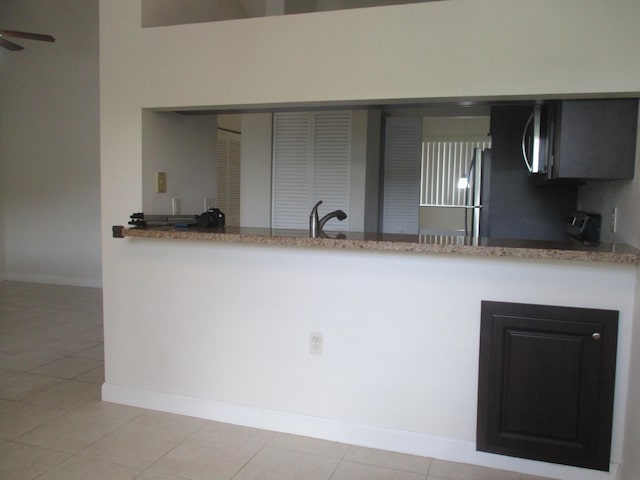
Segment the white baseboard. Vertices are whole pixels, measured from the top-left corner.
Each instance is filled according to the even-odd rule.
[[[4,274],[4,280],[13,281],[61,285],[98,288],[102,288],[102,279],[69,277],[51,275],[15,273],[8,272]]]
[[[179,414],[250,427],[306,436],[360,446],[500,469],[564,480],[619,480],[617,476],[618,464],[611,464],[611,472],[602,472],[479,452],[475,450],[474,442],[394,429],[385,427],[347,422],[339,420],[264,409],[249,406],[151,391],[106,383],[102,387],[102,400],[110,402]]]

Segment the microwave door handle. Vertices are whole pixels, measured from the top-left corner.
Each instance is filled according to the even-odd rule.
[[[529,161],[527,153],[526,144],[526,135],[529,128],[533,120],[536,112],[532,112],[527,121],[523,130],[521,145],[523,158],[525,164],[529,172],[532,173],[533,169]]]

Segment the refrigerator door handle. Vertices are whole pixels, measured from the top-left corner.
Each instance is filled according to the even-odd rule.
[[[472,225],[472,234],[474,239],[479,239],[480,231],[480,213],[482,197],[481,198],[483,162],[483,155],[482,150],[479,146],[474,149],[475,163],[475,168],[473,182],[473,205],[478,208],[473,208]]]

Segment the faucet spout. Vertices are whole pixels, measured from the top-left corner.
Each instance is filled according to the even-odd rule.
[[[316,239],[321,230],[319,217],[318,212],[318,207],[324,202],[320,199],[311,210],[309,222],[310,227],[310,236]]]
[[[321,232],[326,222],[333,218],[337,218],[340,222],[347,218],[347,216],[345,212],[341,210],[336,210],[322,217],[319,221],[319,228]]]

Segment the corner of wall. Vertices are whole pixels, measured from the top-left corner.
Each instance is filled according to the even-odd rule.
[[[622,454],[621,468],[618,475],[618,480],[629,480],[633,478],[640,478],[640,459],[637,454],[637,448],[640,443],[640,266],[636,266],[635,306],[634,310],[635,314],[632,330],[630,367],[628,387],[627,411],[626,413],[624,447]]]
[[[24,43],[24,52],[5,56],[0,52],[0,82],[3,99],[0,112],[1,173],[0,200],[0,272],[3,279],[71,284],[99,283],[102,274],[100,233],[100,166],[99,89],[98,0],[75,2],[65,8],[37,0],[5,0],[0,3],[0,16],[7,25],[23,25],[25,29],[55,34],[55,44]],[[24,81],[30,78],[38,81]]]
[[[216,198],[216,167],[217,115],[182,115],[176,112],[157,111],[142,109],[142,130],[143,212],[163,215],[172,213],[172,198],[181,198],[181,214],[197,214],[202,212],[205,198]],[[160,171],[166,172],[166,192],[157,193],[155,186],[155,174]]]
[[[5,228],[4,226],[5,222],[4,206],[3,163],[2,145],[3,141],[2,134],[2,125],[0,120],[0,281],[6,280],[6,268],[5,245],[5,236],[4,232]],[[0,113],[0,119],[3,117]]]
[[[273,118],[271,113],[244,113],[242,117],[241,157],[240,202],[240,216],[241,226],[265,228],[271,228],[272,164],[271,158],[272,148],[272,122]]]
[[[590,182],[578,188],[578,200],[577,204],[581,210],[591,211],[602,214],[601,240],[608,243],[624,243],[640,249],[640,222],[637,215],[638,207],[640,203],[640,120],[638,126],[636,149],[635,175],[633,180],[602,181]],[[617,226],[615,234],[609,230],[613,207],[617,208]]]

